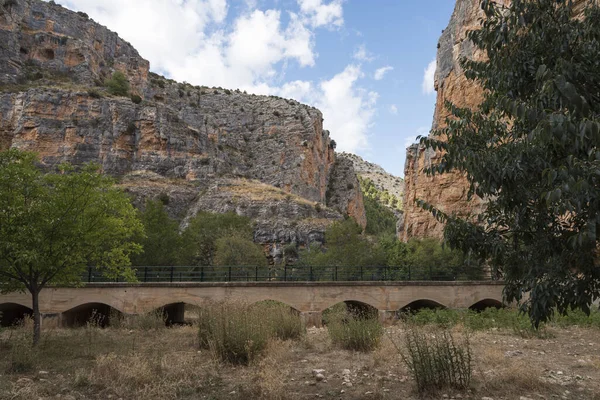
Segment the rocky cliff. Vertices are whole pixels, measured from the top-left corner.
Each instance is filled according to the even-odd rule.
[[[414,143],[407,150],[405,169],[404,218],[400,239],[405,241],[413,237],[443,237],[443,225],[436,221],[429,212],[425,212],[415,204],[415,200],[424,200],[448,214],[455,214],[463,217],[481,212],[484,201],[476,196],[470,200],[467,199],[468,183],[464,174],[448,173],[432,177],[425,174],[424,169],[436,161],[442,154]],[[486,56],[474,47],[466,37],[467,31],[480,28],[480,19],[484,17],[481,7],[481,0],[456,0],[456,5],[448,26],[443,32],[438,44],[437,63],[435,78],[435,88],[437,92],[437,98],[432,129],[443,128],[449,114],[444,104],[449,101],[460,107],[478,107],[482,99],[482,89],[473,82],[467,80],[458,61],[464,57],[477,60],[482,60]],[[594,0],[574,0],[575,13],[581,15],[585,6]],[[509,5],[511,0],[495,0],[499,4]]]
[[[429,212],[424,211],[414,203],[419,199],[424,200],[448,214],[455,214],[461,216],[478,213],[482,210],[483,202],[480,198],[467,199],[468,183],[465,176],[455,173],[427,176],[424,170],[440,157],[440,152],[415,144],[408,148],[405,166],[404,219],[400,237],[403,241],[415,237],[441,237],[443,233],[443,225],[436,221]],[[432,129],[443,128],[449,113],[443,104],[448,100],[461,107],[477,107],[482,99],[482,89],[467,79],[459,63],[460,58],[482,59],[483,55],[475,49],[472,43],[466,39],[466,32],[479,28],[479,19],[484,16],[480,6],[480,0],[458,0],[448,26],[443,32],[438,45],[435,85],[437,98]]]
[[[340,177],[335,168],[336,157],[327,131],[323,129],[323,116],[317,109],[289,100],[274,97],[250,95],[225,89],[194,86],[169,80],[149,72],[149,63],[141,57],[132,46],[82,13],[75,13],[55,4],[34,0],[0,0],[0,150],[14,147],[39,152],[42,164],[49,168],[66,161],[78,165],[92,161],[100,164],[105,172],[118,177],[123,187],[135,195],[136,202],[141,205],[146,198],[169,195],[169,212],[185,222],[199,210],[234,211],[257,220],[256,240],[265,244],[295,242],[303,244],[320,239],[327,224],[348,214],[364,225],[364,209],[356,176],[352,173]],[[122,72],[129,81],[132,94],[139,95],[141,99],[111,96],[104,88],[104,82],[116,71]]]

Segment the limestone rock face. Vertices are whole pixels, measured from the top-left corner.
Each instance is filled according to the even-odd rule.
[[[464,216],[481,212],[484,202],[479,198],[467,199],[468,181],[462,174],[452,173],[433,176],[427,176],[423,169],[434,163],[441,156],[440,152],[414,144],[407,149],[405,169],[404,216],[400,238],[405,241],[413,237],[443,237],[443,225],[436,221],[429,212],[423,210],[415,204],[415,200],[424,200],[446,213]],[[444,31],[439,41],[437,57],[437,67],[435,77],[435,86],[437,93],[437,99],[432,129],[439,129],[445,127],[445,120],[449,114],[443,103],[450,101],[460,107],[477,107],[482,99],[482,90],[471,81],[467,81],[459,62],[461,58],[481,59],[484,55],[475,49],[472,43],[466,39],[467,31],[479,28],[479,20],[483,15],[480,6],[480,0],[458,0],[448,26]],[[505,5],[509,1],[502,1]]]
[[[149,69],[149,63],[139,56],[138,52],[127,42],[123,40],[115,33],[89,19],[85,13],[75,13],[59,5],[37,0],[18,0],[14,1],[0,0],[0,61],[0,83],[16,83],[26,75],[28,67],[38,67],[49,73],[91,86],[97,80],[102,81],[115,70],[123,72],[128,78],[134,92],[140,92],[145,84]]]
[[[50,169],[63,162],[79,165],[88,162],[98,163],[104,171],[118,178],[122,186],[134,195],[136,204],[142,207],[146,199],[169,196],[168,212],[185,222],[200,210],[220,212],[234,211],[257,221],[256,240],[262,243],[291,243],[306,244],[315,240],[322,241],[324,228],[347,213],[364,226],[365,215],[356,175],[350,170],[340,175],[334,167],[336,159],[328,131],[322,129],[323,116],[317,109],[296,102],[271,96],[248,95],[237,90],[213,89],[175,82],[148,72],[149,64],[125,41],[80,13],[75,13],[57,5],[36,0],[17,0],[6,4],[0,0],[0,151],[13,147],[37,152],[44,166]],[[130,98],[111,96],[99,85],[117,69],[128,77],[133,92],[144,100],[135,104]],[[328,195],[335,199],[328,203]]]
[[[443,237],[443,225],[436,221],[429,212],[424,211],[415,204],[415,200],[424,200],[448,214],[454,214],[464,217],[477,214],[483,210],[484,202],[478,197],[467,200],[468,188],[469,184],[465,176],[457,173],[448,173],[432,177],[425,174],[424,169],[434,163],[442,155],[437,151],[427,149],[417,144],[413,144],[407,150],[405,169],[404,219],[400,238],[405,241],[413,237]],[[439,41],[437,59],[437,68],[435,76],[435,86],[437,93],[437,99],[432,129],[443,128],[449,114],[444,105],[448,100],[460,107],[477,108],[482,100],[482,89],[473,82],[467,80],[459,64],[459,60],[464,57],[481,61],[485,55],[476,49],[470,41],[466,40],[467,31],[480,28],[480,19],[485,17],[480,7],[480,0],[458,0],[448,26],[444,31]],[[586,5],[594,1],[597,5],[599,0],[574,0],[576,14],[581,15]],[[497,0],[495,2],[508,6],[511,0]]]

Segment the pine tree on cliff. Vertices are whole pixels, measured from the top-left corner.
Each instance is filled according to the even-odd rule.
[[[468,32],[468,38],[489,57],[484,61],[461,60],[467,79],[484,87],[484,98],[478,110],[459,108],[450,103],[446,104],[451,112],[447,127],[421,139],[422,144],[446,152],[439,163],[428,169],[427,173],[436,174],[453,170],[463,172],[469,179],[471,193],[488,200],[485,209],[476,221],[468,221],[444,214],[429,204],[420,204],[445,224],[445,237],[451,245],[467,250],[473,250],[497,269],[506,282],[505,297],[508,302],[519,301],[535,327],[551,318],[555,310],[564,315],[571,309],[581,309],[589,314],[592,304],[600,296],[600,9],[591,2],[586,3],[583,18],[577,18],[572,0],[515,0],[507,7],[485,0],[480,3],[486,15],[479,30]]]

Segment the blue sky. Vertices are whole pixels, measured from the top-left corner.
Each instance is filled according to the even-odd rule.
[[[426,133],[431,126],[435,96],[432,90],[432,75],[439,36],[448,23],[455,2],[450,0],[100,0],[62,0],[56,1],[74,10],[83,11],[133,44],[151,63],[151,70],[181,81],[202,85],[238,88],[250,92],[291,97],[320,108],[324,115],[324,124],[338,144],[338,149],[353,152],[381,165],[395,175],[403,176],[405,148],[419,134]]]

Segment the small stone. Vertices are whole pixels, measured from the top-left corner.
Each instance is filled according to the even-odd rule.
[[[532,398],[524,396],[520,396],[519,400],[533,400]]]
[[[233,391],[228,394],[232,395],[235,395],[236,393],[236,391]]]
[[[351,373],[350,369],[346,369],[342,370],[342,376],[349,376]]]
[[[312,372],[313,375],[315,376],[319,374],[324,374],[325,370],[323,369],[313,369]]]
[[[320,382],[321,380],[322,382],[325,378],[323,374],[318,373],[318,374],[315,375],[315,379]]]
[[[447,399],[449,398],[449,395],[448,394],[444,394],[443,393],[442,398]]]
[[[342,394],[346,393],[345,392],[345,390],[343,389],[339,392]]]
[[[557,371],[556,374],[559,375],[563,375],[564,374],[563,371]]]
[[[50,373],[47,371],[42,371],[44,370],[38,372],[39,375],[46,375]]]
[[[365,392],[365,395],[371,395],[374,393],[372,391],[369,391]]]
[[[493,398],[489,397],[482,397],[481,400],[495,400]]]
[[[520,356],[524,354],[522,351],[518,350],[513,350],[511,351],[506,351],[505,354],[506,357],[515,357]]]

